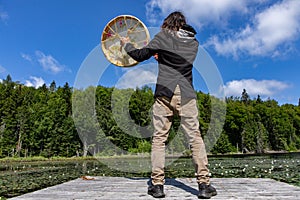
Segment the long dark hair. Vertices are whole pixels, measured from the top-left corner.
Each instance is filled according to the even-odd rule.
[[[165,18],[161,27],[162,29],[166,29],[174,31],[178,31],[185,23],[186,25],[186,20],[184,15],[180,12],[179,11],[175,11],[170,14]]]

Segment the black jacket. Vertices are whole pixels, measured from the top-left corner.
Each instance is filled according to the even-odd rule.
[[[156,53],[158,53],[158,57],[159,69],[155,92],[155,97],[165,96],[171,98],[175,89],[176,85],[180,86],[182,98],[196,98],[196,97],[192,82],[192,73],[193,63],[196,57],[198,51],[198,47],[199,43],[193,36],[187,35],[183,32],[174,32],[162,30],[150,41],[148,45],[141,49],[137,49],[130,43],[125,44],[125,51],[134,59],[139,62],[141,62],[148,59]]]

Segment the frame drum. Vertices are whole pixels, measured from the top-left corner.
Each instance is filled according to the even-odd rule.
[[[137,18],[133,16],[129,15],[120,15],[111,20],[105,27],[102,33],[101,40],[101,44],[102,50],[104,54],[108,61],[117,66],[124,67],[129,67],[138,64],[138,62],[131,58],[120,44],[120,37],[129,37],[131,42],[135,47],[139,49],[145,46],[149,43],[150,39],[150,35],[148,30],[146,26]]]

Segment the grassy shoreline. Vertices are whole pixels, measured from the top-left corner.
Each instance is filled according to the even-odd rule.
[[[5,161],[34,161],[65,160],[82,160],[101,159],[122,158],[146,158],[151,156],[150,153],[142,153],[140,154],[127,154],[115,155],[99,156],[73,157],[51,157],[49,158],[41,156],[25,157],[8,157],[0,158],[0,162]],[[239,153],[234,152],[225,154],[208,154],[208,158],[221,157],[238,157],[259,156],[286,156],[294,154],[300,154],[300,150],[298,151],[294,151],[290,152],[286,151],[270,151],[263,153]],[[186,158],[192,157],[189,155],[176,154],[172,155],[170,154],[165,156],[168,158],[173,158],[171,157],[179,158],[177,157]]]

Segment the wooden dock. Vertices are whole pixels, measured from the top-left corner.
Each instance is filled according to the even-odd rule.
[[[146,178],[105,177],[93,177],[95,180],[84,180],[81,178],[61,184],[30,193],[13,198],[10,199],[15,200],[77,200],[82,199],[95,200],[99,199],[112,200],[151,200],[155,199],[147,194],[147,186],[150,180]],[[214,200],[286,200],[295,200],[300,199],[300,187],[293,186],[288,184],[269,179],[255,178],[211,178],[212,185],[216,187],[218,194],[217,196],[210,198]],[[198,199],[197,196],[198,189],[195,180],[190,178],[178,178],[174,179],[167,179],[165,186],[166,200],[187,200]]]

